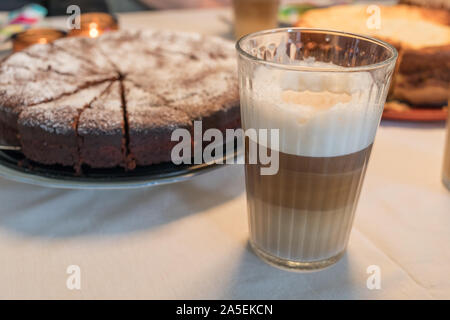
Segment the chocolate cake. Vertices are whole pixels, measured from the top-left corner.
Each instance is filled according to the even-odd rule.
[[[96,168],[110,168],[120,166],[131,170],[137,165],[148,165],[170,161],[172,148],[171,133],[177,128],[185,128],[192,131],[194,121],[203,120],[203,130],[210,128],[226,129],[239,127],[240,123],[236,62],[233,44],[221,39],[192,34],[148,30],[111,32],[96,39],[82,38],[65,38],[46,45],[35,45],[4,60],[0,66],[0,142],[9,145],[20,145],[24,154],[28,159],[42,164],[71,166],[78,170],[84,165]]]
[[[79,139],[78,143],[81,163],[96,168],[121,166],[125,166],[126,162],[126,153],[127,149],[125,133],[125,116],[123,111],[122,90],[120,81],[115,81],[104,91],[102,95],[93,101],[80,115],[77,125]]]
[[[78,146],[77,123],[80,116],[84,109],[89,107],[92,102],[106,90],[109,84],[106,82],[80,90],[72,95],[64,96],[58,99],[28,107],[21,111],[18,121],[18,128],[20,140],[23,152],[28,158],[46,164],[58,164],[75,166],[80,164],[80,155],[78,151]]]
[[[129,152],[136,161],[136,165],[148,165],[162,162],[170,160],[171,149],[176,142],[171,142],[171,134],[174,129],[179,128],[185,128],[189,129],[192,125],[192,118],[188,116],[185,112],[177,110],[166,105],[164,99],[159,96],[159,94],[152,93],[141,88],[129,81],[124,81],[123,85],[127,104],[129,139]]]

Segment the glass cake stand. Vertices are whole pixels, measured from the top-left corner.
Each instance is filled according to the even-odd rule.
[[[174,183],[188,180],[194,177],[222,167],[224,164],[208,163],[185,165],[176,165],[172,163],[166,163],[142,167],[138,167],[134,170],[128,172],[121,168],[111,169],[84,169],[82,177],[75,175],[74,169],[60,166],[49,166],[32,163],[22,162],[24,158],[21,152],[14,151],[0,150],[0,177],[22,183],[53,188],[68,189],[134,189]],[[236,159],[240,154],[235,147],[234,153],[227,155],[224,151],[223,163],[230,159]]]

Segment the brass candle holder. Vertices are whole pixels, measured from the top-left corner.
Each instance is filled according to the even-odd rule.
[[[85,13],[80,16],[80,29],[73,29],[69,32],[69,36],[81,36],[95,38],[106,32],[117,30],[119,28],[117,19],[113,16],[109,14],[105,13],[99,13],[95,12],[93,13]]]
[[[23,50],[28,47],[32,45],[40,43],[40,44],[44,44],[49,43],[57,39],[62,38],[66,36],[65,32],[60,30],[48,28],[34,28],[19,33],[12,37],[13,43],[13,51],[16,52]]]

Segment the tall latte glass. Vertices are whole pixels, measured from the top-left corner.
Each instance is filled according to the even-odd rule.
[[[260,135],[246,135],[246,183],[251,247],[263,260],[277,266],[297,270],[311,270],[323,268],[336,262],[344,254],[348,241],[359,196],[375,136],[380,120],[397,56],[396,50],[387,43],[358,35],[329,31],[296,28],[292,29],[275,29],[247,35],[237,42],[242,123],[244,131],[267,132],[267,139],[259,139]],[[268,166],[266,161],[252,161],[254,148],[278,155],[278,170],[274,175],[260,170]],[[277,129],[279,137],[275,144],[269,134]]]

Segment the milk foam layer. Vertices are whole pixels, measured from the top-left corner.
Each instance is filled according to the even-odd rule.
[[[282,70],[275,69],[264,66],[258,66],[254,73],[250,91],[248,85],[242,88],[242,120],[244,128],[267,129],[280,129],[280,147],[268,146],[282,152],[296,155],[316,157],[327,157],[338,156],[353,153],[361,150],[373,143],[381,115],[382,108],[379,89],[368,72],[314,72]],[[307,64],[324,67],[331,64],[317,62],[311,63]],[[318,99],[317,95],[324,95]]]

